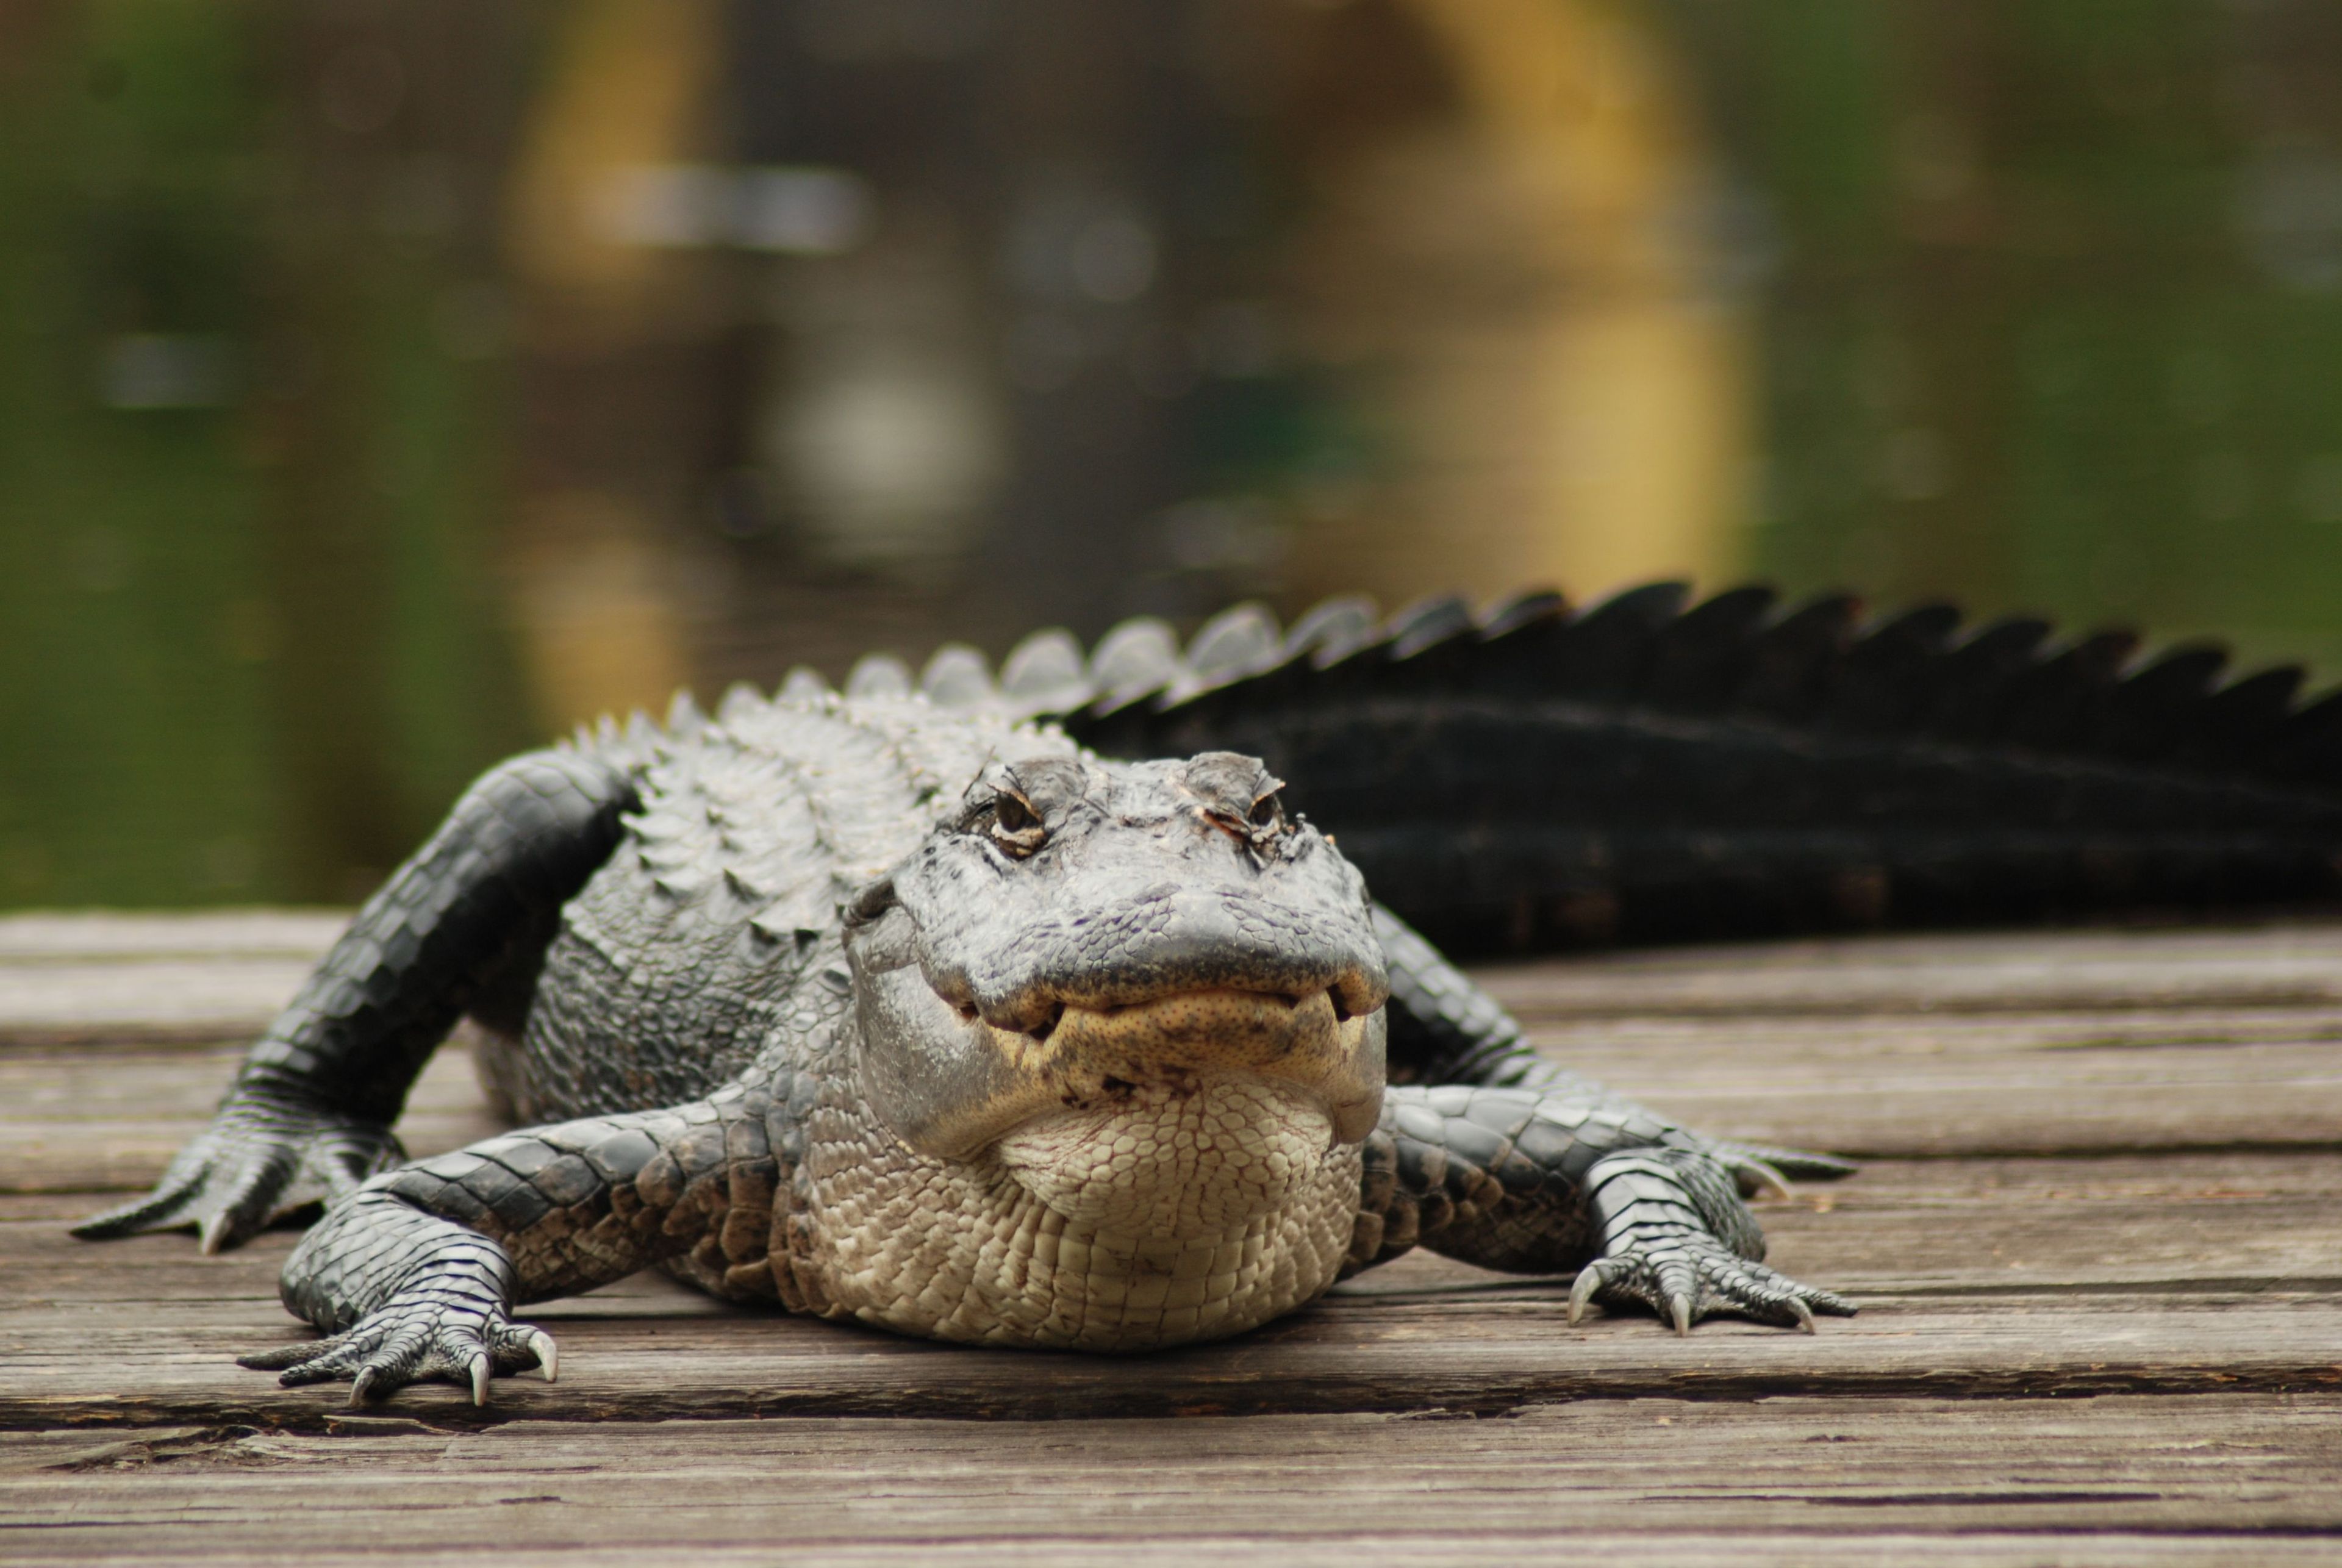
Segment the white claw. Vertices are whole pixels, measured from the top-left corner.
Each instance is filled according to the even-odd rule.
[[[1800,1297],[1789,1296],[1787,1304],[1797,1319],[1797,1329],[1804,1333],[1812,1334],[1817,1333],[1815,1315],[1808,1305]]]
[[[1768,1193],[1783,1201],[1793,1201],[1796,1196],[1795,1189],[1782,1173],[1769,1163],[1751,1157],[1744,1157],[1738,1162],[1740,1169],[1755,1178],[1760,1193]]]
[[[535,1356],[544,1380],[549,1383],[557,1381],[558,1368],[558,1357],[557,1347],[552,1336],[540,1330],[533,1331],[529,1344]]]
[[[491,1364],[488,1355],[484,1352],[475,1354],[468,1365],[474,1403],[475,1406],[484,1406],[486,1402],[491,1373]]]
[[[360,1368],[354,1379],[346,1408],[355,1409],[364,1408],[369,1393],[377,1381],[379,1374],[375,1367],[370,1365]]]
[[[1581,1321],[1586,1306],[1605,1281],[1602,1272],[1597,1263],[1588,1264],[1580,1270],[1573,1285],[1568,1303],[1566,1322],[1575,1326]]]
[[[1676,1333],[1679,1336],[1687,1336],[1691,1324],[1691,1303],[1688,1297],[1679,1293],[1669,1296],[1668,1305]]]

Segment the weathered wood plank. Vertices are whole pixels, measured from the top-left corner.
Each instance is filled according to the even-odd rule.
[[[341,932],[351,915],[347,909],[259,909],[185,912],[35,911],[0,915],[0,964],[183,957],[265,957],[315,961]]]
[[[1424,1421],[1373,1415],[1004,1423],[789,1420],[678,1423],[627,1429],[625,1465],[603,1465],[567,1423],[521,1422],[468,1435],[384,1421],[332,1436],[179,1433],[143,1444],[41,1433],[13,1463],[0,1438],[0,1511],[9,1558],[214,1559],[298,1548],[323,1560],[381,1548],[455,1561],[548,1555],[591,1563],[758,1552],[800,1561],[898,1552],[969,1560],[1185,1552],[1254,1563],[1334,1550],[1352,1563],[1404,1550],[1407,1561],[1576,1561],[1606,1536],[1633,1562],[1723,1561],[1726,1539],[1740,1538],[1733,1561],[1820,1557],[1881,1533],[1929,1538],[1929,1561],[2076,1561],[2057,1534],[2119,1530],[2141,1555],[2097,1561],[2215,1560],[2156,1553],[2150,1543],[2233,1531],[2259,1548],[2342,1530],[2342,1399],[2216,1395],[2178,1401],[2120,1397],[2069,1402],[1821,1401],[1790,1397],[1742,1405],[1655,1399],[1528,1407],[1508,1421]]]
[[[305,959],[168,959],[61,966],[0,964],[0,1044],[133,1040],[203,1043],[256,1034],[290,998],[313,965]]]
[[[528,1378],[502,1383],[485,1415],[445,1386],[401,1392],[395,1410],[458,1425],[524,1416],[583,1421],[818,1413],[1011,1418],[1365,1410],[1499,1411],[1554,1399],[1664,1395],[1741,1399],[1777,1394],[2009,1396],[2342,1388],[2342,1315],[2332,1290],[2260,1282],[2143,1292],[2015,1291],[1965,1296],[1868,1297],[1861,1318],[1828,1323],[1813,1338],[1739,1323],[1709,1323],[1681,1341],[1641,1315],[1565,1323],[1562,1289],[1333,1299],[1235,1342],[1137,1359],[1086,1358],[947,1347],[780,1315],[707,1314],[702,1306],[585,1299],[529,1311],[563,1337],[565,1381],[555,1388]],[[286,1389],[232,1365],[232,1357],[306,1333],[258,1300],[105,1302],[0,1313],[0,1331],[15,1347],[0,1393],[0,1427],[238,1422],[314,1428],[340,1403],[335,1390]]]
[[[207,1050],[55,1045],[0,1052],[0,1193],[126,1192],[145,1188],[158,1177],[175,1151],[201,1128],[234,1076],[243,1048],[231,1044]],[[490,1116],[466,1052],[443,1048],[417,1082],[397,1130],[410,1154],[420,1158],[495,1134],[502,1125]]]
[[[1535,1015],[1576,1017],[2007,1012],[2146,1008],[2317,1006],[2342,1002],[2342,924],[2297,922],[2213,930],[2107,929],[1863,937],[1643,951],[1489,967],[1478,975],[1509,1007]]]
[[[2197,1010],[2133,1015],[2082,1013],[1990,1017],[1608,1020],[1560,1026],[1533,1021],[1531,1033],[1546,1054],[1712,1134],[1873,1156],[1943,1156],[2167,1148],[2335,1147],[2342,1136],[2342,1017],[2319,1011],[2295,1016]]]
[[[562,1334],[570,1378],[555,1390],[528,1380],[500,1385],[492,1414],[633,1420],[771,1411],[1028,1415],[1185,1410],[1504,1408],[1526,1400],[1698,1391],[1729,1398],[1778,1392],[1988,1393],[2322,1387],[2342,1383],[2341,1156],[2237,1155],[1890,1164],[1797,1204],[1767,1205],[1776,1262],[1796,1274],[1855,1290],[1867,1310],[1809,1338],[1718,1323],[1678,1342],[1639,1317],[1564,1323],[1562,1282],[1513,1280],[1421,1253],[1353,1282],[1316,1310],[1233,1344],[1130,1362],[981,1353],[913,1343],[837,1325],[735,1313],[652,1275],[530,1313]],[[314,1425],[339,1399],[328,1390],[284,1390],[229,1364],[233,1355],[302,1333],[275,1303],[275,1273],[295,1238],[280,1231],[227,1257],[200,1258],[182,1236],[92,1246],[70,1242],[52,1220],[0,1223],[0,1333],[15,1349],[0,1386],[0,1425],[245,1421]],[[403,1393],[397,1407],[472,1421],[451,1390]]]
[[[813,1563],[827,1568],[1007,1563],[1026,1568],[1093,1568],[1103,1560],[1140,1568],[1188,1568],[1196,1563],[1276,1564],[1278,1568],[1356,1568],[1362,1563],[1467,1564],[1469,1568],[1551,1568],[1557,1563],[1622,1561],[1644,1568],[1745,1568],[1771,1562],[1824,1568],[1923,1562],[1935,1568],[2276,1568],[2335,1562],[2335,1547],[2323,1536],[2247,1532],[2228,1534],[2037,1532],[1995,1521],[1981,1533],[1822,1534],[1804,1532],[1699,1533],[1554,1531],[1469,1536],[1411,1521],[1404,1526],[1296,1537],[1224,1533],[1126,1542],[1098,1533],[867,1541],[834,1534],[702,1544],[694,1539],[659,1543],[696,1565]],[[405,1499],[359,1524],[339,1521],[332,1535],[361,1543],[323,1553],[306,1543],[319,1533],[306,1517],[196,1553],[157,1549],[145,1534],[90,1556],[100,1524],[75,1528],[62,1551],[9,1559],[28,1568],[155,1562],[288,1563],[305,1568],[373,1568],[387,1559],[420,1568],[491,1563],[499,1568],[639,1568],[648,1557],[641,1545],[613,1548],[595,1540],[541,1548],[525,1510],[537,1499],[514,1496],[472,1516],[479,1528],[529,1532],[420,1553],[405,1547]],[[182,1517],[162,1533],[173,1540],[201,1540],[200,1519]]]
[[[45,913],[0,916],[0,1042],[144,1039],[204,1041],[254,1033],[279,1010],[348,918],[340,911],[245,911],[181,914]]]
[[[2326,1290],[2342,1283],[2342,1156],[2282,1154],[1879,1162],[1845,1183],[1805,1189],[1798,1203],[1759,1205],[1775,1262],[1802,1277],[1819,1279],[1855,1293],[2108,1289],[2286,1281]]]
[[[709,1563],[795,1558],[845,1562],[1356,1562],[1365,1557],[1538,1563],[1606,1553],[1640,1563],[2332,1561],[2342,1506],[2342,927],[1872,940],[1608,957],[1496,973],[1493,982],[1555,1055],[1714,1132],[1904,1155],[1763,1213],[1781,1267],[1860,1295],[1866,1313],[1807,1338],[1726,1323],[1678,1342],[1642,1317],[1565,1323],[1560,1282],[1508,1280],[1420,1254],[1355,1283],[1319,1307],[1236,1343],[1128,1361],[976,1352],[721,1308],[652,1275],[531,1313],[563,1336],[565,1383],[503,1383],[484,1416],[450,1388],[419,1389],[352,1421],[335,1389],[282,1390],[230,1357],[303,1333],[274,1302],[287,1233],[212,1260],[175,1236],[92,1248],[67,1242],[58,1222],[147,1182],[208,1113],[237,1054],[340,924],[333,915],[0,922],[0,1543],[7,1562],[251,1560],[641,1563],[686,1547]],[[492,1131],[460,1051],[428,1071],[401,1131],[420,1154]],[[1431,1411],[1511,1419],[1408,1421]]]

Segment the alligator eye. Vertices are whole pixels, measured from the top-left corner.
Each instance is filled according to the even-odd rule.
[[[991,836],[1004,851],[1019,857],[1030,854],[1040,846],[1046,836],[1046,829],[1026,801],[1004,790],[994,798]]]
[[[1285,824],[1280,791],[1272,788],[1256,800],[1248,814],[1249,821],[1257,833],[1269,836],[1281,832]]]

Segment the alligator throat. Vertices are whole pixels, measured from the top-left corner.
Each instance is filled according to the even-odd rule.
[[[986,1160],[962,1163],[919,1156],[877,1133],[816,1181],[815,1292],[818,1310],[942,1339],[1104,1352],[1141,1351],[1240,1333],[1314,1298],[1334,1282],[1350,1246],[1361,1176],[1358,1147],[1337,1142],[1324,1105],[1305,1092],[1256,1079],[1227,1077],[1195,1084],[1136,1084],[1112,1103],[1041,1116],[1004,1138]]]

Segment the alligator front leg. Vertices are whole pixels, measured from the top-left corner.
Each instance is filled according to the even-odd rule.
[[[390,1129],[416,1075],[463,1012],[526,994],[564,904],[608,856],[636,793],[627,772],[586,753],[555,752],[525,754],[491,770],[467,791],[435,835],[367,902],[290,1004],[253,1048],[209,1128],[178,1154],[151,1194],[78,1224],[73,1233],[95,1241],[192,1224],[205,1253],[239,1244],[280,1213],[318,1199],[337,1199],[405,1157]]]
[[[475,1403],[485,1403],[490,1376],[538,1366],[550,1381],[557,1366],[552,1336],[510,1317],[515,1304],[591,1289],[686,1252],[715,1271],[744,1277],[765,1268],[773,1203],[782,1174],[767,1138],[768,1095],[736,1086],[684,1107],[585,1120],[516,1132],[379,1176],[335,1205],[285,1262],[281,1289],[285,1306],[327,1336],[241,1358],[244,1366],[280,1372],[286,1385],[350,1378],[353,1406],[417,1380],[469,1383]]]
[[[1524,1273],[1578,1270],[1568,1309],[1573,1323],[1594,1296],[1647,1304],[1683,1332],[1705,1315],[1731,1313],[1810,1330],[1815,1312],[1852,1314],[1854,1305],[1828,1292],[1800,1284],[1765,1266],[1762,1232],[1740,1198],[1745,1160],[1725,1145],[1712,1145],[1638,1105],[1577,1080],[1566,1092],[1456,1084],[1388,1090],[1381,1124],[1366,1144],[1363,1201],[1348,1269],[1369,1267],[1419,1245],[1483,1266]]]
[[[1389,977],[1388,1048],[1392,1083],[1505,1087],[1639,1110],[1594,1082],[1542,1055],[1529,1044],[1518,1022],[1496,1000],[1389,909],[1376,904],[1372,914]],[[1744,1197],[1779,1184],[1783,1176],[1827,1181],[1845,1178],[1858,1167],[1833,1154],[1715,1141],[1703,1144],[1731,1166]]]

